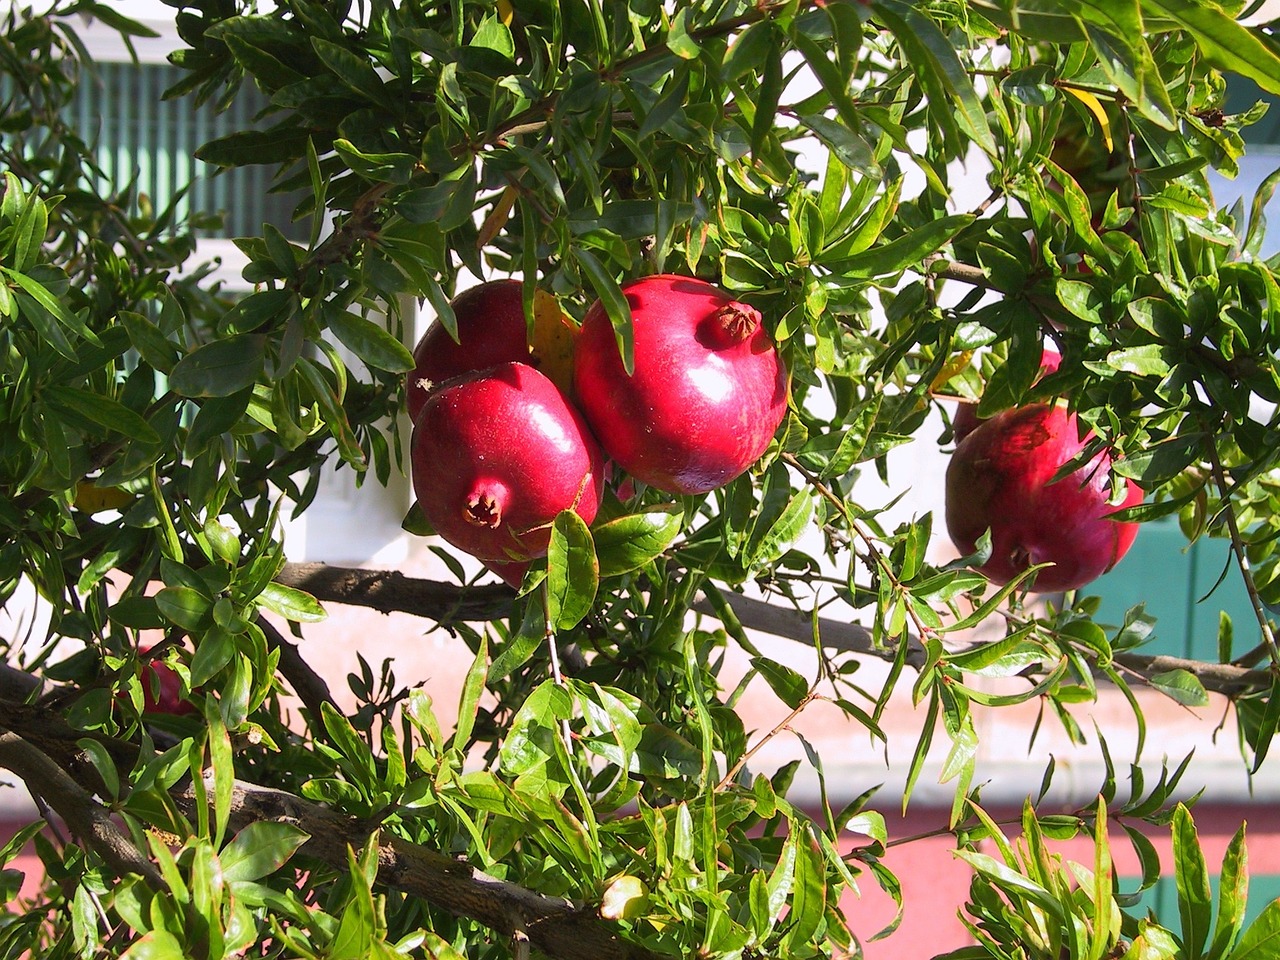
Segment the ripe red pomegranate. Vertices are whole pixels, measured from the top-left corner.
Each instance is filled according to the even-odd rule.
[[[1111,458],[1103,451],[1076,471],[1056,482],[1050,482],[1056,471],[1083,448],[1089,436],[1082,437],[1076,416],[1060,405],[1036,404],[1004,411],[978,425],[956,449],[946,472],[946,523],[953,542],[962,553],[972,553],[982,532],[991,529],[993,553],[981,570],[993,582],[1005,584],[1031,565],[1048,561],[1056,564],[1037,573],[1033,589],[1039,592],[1056,592],[1079,588],[1111,569],[1127,553],[1137,533],[1138,523],[1109,520],[1108,513],[1140,503],[1144,494],[1135,483],[1126,480],[1124,500],[1116,506],[1108,502],[1111,491]]]
[[[455,314],[459,338],[456,342],[438,320],[432,323],[416,345],[413,354],[416,365],[408,380],[407,405],[411,420],[415,421],[427,397],[431,385],[438,385],[456,376],[511,361],[528,362],[530,356],[520,280],[487,281],[463,292],[450,302]]]
[[[976,412],[978,405],[970,402],[961,402],[958,406],[952,421],[952,426],[954,441],[958,444],[977,426],[982,422]],[[1042,353],[1040,371],[1036,378],[1038,380],[1045,375],[1057,371],[1061,362],[1061,357],[1056,351],[1046,348]]]
[[[416,421],[411,446],[412,477],[416,495],[426,518],[446,541],[482,560],[507,562],[532,559],[546,554],[551,524],[560,510],[573,509],[588,523],[595,517],[603,495],[603,456],[583,419],[548,378],[523,363],[507,363],[458,377],[437,388],[427,398]]]
[[[666,492],[697,495],[722,486],[744,472],[763,453],[786,412],[788,372],[762,324],[759,312],[707,282],[682,276],[658,275],[630,281],[621,287],[632,310],[634,337],[634,375],[627,376],[605,308],[599,301],[588,310],[579,335],[574,364],[574,386],[581,408],[609,456],[637,479]]]

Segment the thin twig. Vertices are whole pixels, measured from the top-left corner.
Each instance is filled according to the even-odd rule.
[[[787,729],[800,713],[813,701],[821,698],[816,692],[811,690],[802,699],[792,711],[770,731],[747,750],[714,788],[717,793],[732,784],[740,772],[755,754],[766,744]]]
[[[1245,550],[1232,503],[1229,499],[1224,501],[1226,521],[1235,558],[1261,631],[1261,635],[1274,668],[1280,671],[1280,654],[1268,615],[1257,589]],[[1210,433],[1207,444],[1214,478],[1220,492],[1227,490],[1226,479],[1215,439]]]

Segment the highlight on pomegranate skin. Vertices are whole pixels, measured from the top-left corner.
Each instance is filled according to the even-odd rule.
[[[545,555],[554,518],[564,509],[573,509],[589,524],[595,516],[603,496],[603,456],[584,419],[549,379],[526,364],[508,363],[455,378],[429,394],[415,422],[410,454],[413,484],[422,511],[440,537],[483,561],[520,562]]]
[[[990,528],[993,548],[989,561],[979,569],[994,583],[1005,584],[1036,563],[1050,562],[1055,565],[1037,572],[1032,589],[1038,592],[1057,592],[1080,588],[1110,570],[1132,546],[1139,524],[1111,519],[1110,513],[1141,503],[1144,494],[1134,481],[1124,480],[1125,495],[1121,503],[1111,504],[1111,457],[1104,451],[1061,480],[1051,482],[1058,469],[1081,452],[1090,437],[1081,435],[1077,418],[1060,405],[1035,404],[1005,411],[981,423],[959,444],[948,466],[946,477],[946,523],[953,542],[962,553],[972,553],[980,536]]]
[[[455,341],[438,319],[430,325],[414,348],[415,370],[410,374],[407,388],[407,407],[411,421],[415,421],[431,389],[457,376],[508,362],[527,362],[531,354],[528,342],[521,281],[513,279],[488,281],[463,291],[451,303],[455,316],[459,340]]]
[[[574,387],[579,404],[609,457],[635,478],[658,489],[676,494],[700,494],[718,488],[740,475],[763,454],[786,413],[789,380],[786,368],[762,323],[758,311],[708,282],[676,275],[656,275],[630,281],[621,287],[632,311],[634,338],[634,373],[628,377],[604,305],[597,301],[584,317],[575,354]]]

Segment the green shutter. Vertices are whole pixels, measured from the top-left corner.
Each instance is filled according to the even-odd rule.
[[[1217,662],[1219,610],[1230,614],[1238,638],[1237,653],[1254,645],[1257,629],[1252,607],[1238,571],[1231,559],[1229,543],[1222,539],[1203,538],[1189,547],[1174,518],[1143,524],[1132,548],[1113,571],[1084,588],[1084,592],[1103,598],[1096,620],[1119,626],[1130,606],[1145,602],[1147,612],[1158,618],[1153,638],[1140,652],[1195,658]]]

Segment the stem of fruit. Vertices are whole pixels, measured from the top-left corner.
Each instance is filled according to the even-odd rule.
[[[543,603],[544,623],[544,628],[553,680],[556,685],[563,687],[565,683],[561,669],[555,629],[552,624],[549,593],[545,581],[541,591]],[[567,754],[572,757],[573,749],[572,732],[568,718],[561,720],[561,733]]]
[[[815,475],[800,463],[793,454],[784,452],[780,456],[781,460],[798,471],[817,492],[837,509],[857,538],[862,541],[881,573],[894,587],[896,591],[904,596],[905,611],[915,627],[918,635],[922,640],[934,631],[922,622],[911,603],[905,601],[905,596],[909,591],[897,578],[891,566],[869,533],[851,515],[843,499],[837,495]]]
[[[1230,536],[1232,549],[1258,623],[1260,627],[1262,637],[1274,670],[1280,670],[1280,651],[1264,605],[1251,572],[1249,561],[1245,553],[1243,541],[1236,518],[1234,507],[1229,498],[1228,486],[1214,436],[1210,432],[1208,445],[1214,479],[1223,500],[1222,507]]]

